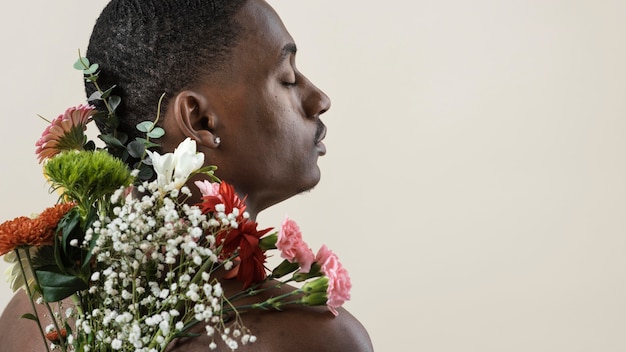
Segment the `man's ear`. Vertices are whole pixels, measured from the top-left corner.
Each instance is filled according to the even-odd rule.
[[[190,90],[186,90],[181,92],[171,101],[168,107],[168,112],[170,116],[167,117],[169,124],[175,124],[177,129],[186,137],[189,137],[194,140],[199,144],[209,148],[216,148],[219,144],[219,140],[214,133],[217,122],[217,118],[212,109],[208,98],[200,93]]]

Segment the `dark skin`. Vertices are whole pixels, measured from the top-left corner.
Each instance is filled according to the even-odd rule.
[[[252,219],[262,210],[315,186],[319,181],[320,173],[316,160],[327,151],[321,141],[326,133],[319,116],[331,107],[329,98],[298,71],[295,65],[295,44],[279,17],[269,5],[262,0],[249,0],[237,14],[237,19],[244,28],[232,58],[224,69],[209,81],[179,93],[169,103],[163,125],[167,133],[161,142],[164,150],[171,151],[185,138],[189,137],[196,141],[199,151],[204,153],[206,162],[218,166],[217,176],[233,184],[240,196],[247,195],[247,209]],[[243,314],[244,323],[258,339],[254,344],[238,347],[240,351],[272,352],[291,351],[305,352],[374,351],[366,329],[348,312],[340,307],[337,318],[324,307],[291,306],[281,311],[248,311]],[[25,293],[19,292],[11,301],[0,318],[0,349],[7,352],[44,351],[40,334],[34,322],[18,318],[32,309]],[[200,337],[179,339],[170,344],[167,351],[207,351],[212,339],[206,335],[202,323],[192,328]],[[226,297],[241,290],[241,283],[235,280],[221,279]],[[293,290],[289,285],[267,292],[248,300],[255,302]],[[228,351],[217,336],[218,351]],[[214,142],[216,137],[220,137],[221,143]],[[247,304],[244,298],[238,305]],[[200,199],[189,200],[193,204]]]
[[[330,99],[298,71],[295,65],[296,46],[277,14],[264,1],[247,1],[237,16],[243,28],[243,32],[226,67],[209,80],[179,94],[170,104],[164,124],[167,133],[163,144],[165,150],[172,150],[187,136],[197,141],[198,150],[205,154],[207,162],[218,166],[217,175],[235,186],[239,194],[248,196],[248,211],[253,216],[262,210],[297,194],[310,189],[319,182],[320,172],[317,163],[319,156],[325,154],[325,147],[321,141],[326,133],[319,116],[330,108]],[[222,140],[219,146],[214,142],[216,136]]]

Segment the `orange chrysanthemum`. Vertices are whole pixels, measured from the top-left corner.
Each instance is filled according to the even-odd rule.
[[[62,341],[60,340],[65,340],[67,336],[67,330],[63,328],[62,327],[60,335],[59,333],[56,329],[52,330],[45,335],[47,339],[53,343],[58,343]]]
[[[46,209],[36,218],[43,222],[48,228],[53,229],[57,228],[58,223],[64,215],[76,205],[75,203],[65,203],[63,204],[58,204],[52,207]]]
[[[0,225],[0,255],[3,255],[14,250],[19,247],[24,246],[33,246],[38,247],[46,245],[51,245],[54,241],[55,228],[60,220],[74,205],[72,202],[65,204],[59,204],[53,207],[48,208],[38,217],[33,219],[23,216],[5,222]]]
[[[85,141],[86,137],[84,133],[87,124],[92,116],[97,112],[93,106],[87,105],[81,105],[69,108],[61,115],[54,119],[48,127],[44,131],[41,137],[36,143],[36,152],[40,163],[44,160],[53,156],[64,150],[73,150],[71,149],[81,150]]]
[[[23,216],[7,221],[0,225],[0,255],[3,255],[21,246],[36,246],[38,247],[47,244],[52,244],[53,234],[45,224],[37,219],[33,219]]]

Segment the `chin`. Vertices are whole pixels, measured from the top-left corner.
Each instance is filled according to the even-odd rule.
[[[303,177],[302,180],[303,181],[301,187],[297,190],[296,194],[307,192],[313,189],[320,182],[321,178],[321,173],[319,167],[316,166],[315,170],[311,172],[311,174],[306,177]]]

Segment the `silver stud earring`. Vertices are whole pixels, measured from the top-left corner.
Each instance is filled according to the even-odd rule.
[[[217,135],[214,139],[214,144],[215,142],[216,146],[219,146],[221,142],[221,141],[220,137],[217,137]]]

